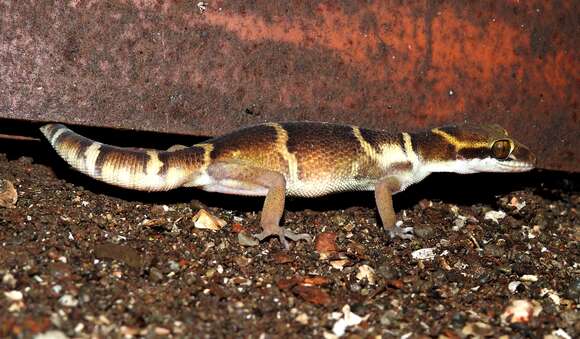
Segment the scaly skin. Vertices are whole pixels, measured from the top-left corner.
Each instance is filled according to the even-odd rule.
[[[266,196],[261,218],[262,233],[255,235],[261,240],[273,235],[278,236],[283,244],[288,248],[287,238],[293,240],[310,239],[309,234],[295,234],[279,226],[284,209],[285,195],[315,197],[342,191],[375,191],[376,202],[384,228],[393,236],[408,238],[410,229],[396,227],[392,199],[393,195],[422,180],[432,172],[474,173],[479,172],[521,172],[531,170],[535,164],[535,157],[528,148],[510,137],[504,129],[496,125],[482,126],[448,126],[415,133],[390,133],[353,126],[310,122],[262,124],[241,129],[190,147],[177,145],[166,151],[122,148],[99,143],[83,137],[58,124],[45,125],[41,130],[60,156],[74,168],[96,179],[124,188],[147,191],[164,191],[180,187],[197,187],[207,191],[243,195]]]

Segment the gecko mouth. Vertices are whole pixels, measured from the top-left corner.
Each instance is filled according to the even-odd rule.
[[[523,172],[532,170],[535,166],[532,164],[527,162],[519,161],[515,161],[511,160],[513,161],[502,162],[498,162],[499,167],[506,170],[506,171],[513,172]]]

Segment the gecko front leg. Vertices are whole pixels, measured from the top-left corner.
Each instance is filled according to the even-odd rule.
[[[284,209],[286,184],[284,176],[279,173],[267,171],[267,173],[263,173],[263,176],[258,180],[263,180],[269,187],[263,206],[260,224],[262,228],[262,232],[254,235],[258,240],[263,240],[270,236],[278,236],[282,244],[287,250],[289,246],[286,238],[296,241],[301,240],[311,241],[311,238],[309,234],[297,234],[287,229],[280,227],[279,225]]]
[[[286,238],[296,241],[301,240],[311,241],[310,235],[306,234],[298,234],[279,226],[284,210],[286,187],[286,182],[284,176],[280,173],[256,167],[233,163],[223,162],[219,162],[210,165],[208,169],[208,173],[216,183],[204,187],[204,190],[246,195],[266,195],[262,211],[260,223],[263,232],[253,235],[261,241],[271,236],[278,236],[280,241],[287,250],[289,246]]]
[[[393,192],[396,192],[400,190],[400,182],[394,177],[387,176],[379,180],[375,187],[375,197],[376,203],[384,228],[392,238],[397,237],[404,239],[409,239],[413,238],[412,232],[413,228],[411,227],[407,227],[403,228],[396,226],[396,215],[393,206],[392,198]]]

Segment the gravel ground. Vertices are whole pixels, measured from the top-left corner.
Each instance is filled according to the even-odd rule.
[[[310,233],[316,241],[295,243],[285,252],[276,238],[254,245],[248,235],[257,232],[261,199],[212,194],[191,189],[165,193],[130,192],[102,184],[68,169],[45,143],[1,142],[0,153],[0,290],[0,337],[109,337],[274,337],[402,337],[406,338],[525,337],[572,338],[580,336],[580,290],[578,206],[578,174],[539,171],[514,175],[483,174],[470,176],[434,175],[395,197],[395,207],[404,226],[414,226],[416,237],[412,240],[389,240],[376,224],[378,216],[370,193],[344,194],[313,200],[289,200],[284,225],[296,231]],[[221,230],[198,229],[192,218],[202,209],[228,223]]]

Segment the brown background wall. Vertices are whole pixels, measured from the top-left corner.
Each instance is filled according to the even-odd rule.
[[[580,128],[578,122],[578,102],[580,79],[578,59],[579,12],[578,1],[495,1],[491,2],[385,1],[209,1],[204,11],[196,1],[176,1],[166,5],[159,1],[0,1],[0,117],[202,135],[214,135],[245,125],[265,121],[306,119],[352,123],[370,127],[414,129],[451,122],[500,123],[537,152],[543,167],[579,171]]]

